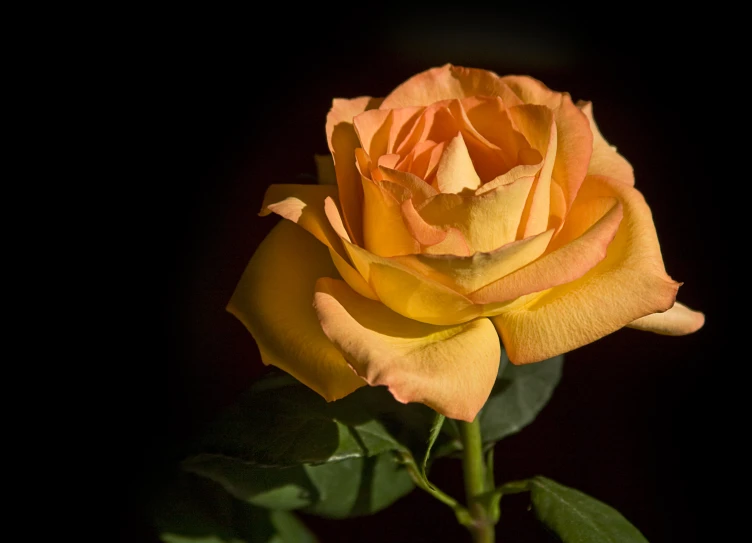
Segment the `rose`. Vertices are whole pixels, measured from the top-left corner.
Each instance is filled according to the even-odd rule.
[[[498,369],[501,339],[513,364],[536,362],[592,342],[625,326],[680,336],[701,328],[705,316],[674,301],[679,285],[666,274],[650,209],[634,185],[633,167],[604,140],[594,121],[590,102],[574,104],[568,94],[555,92],[528,76],[500,76],[488,71],[446,65],[413,76],[381,100],[368,97],[335,100],[327,118],[326,132],[336,174],[336,184],[270,186],[266,194],[261,215],[273,212],[285,218],[257,248],[227,308],[243,322],[257,342],[264,363],[281,367],[331,402],[366,384],[385,385],[400,402],[421,402],[450,417],[471,422],[488,398]]]

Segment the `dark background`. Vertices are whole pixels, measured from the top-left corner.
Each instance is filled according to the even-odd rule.
[[[742,180],[733,173],[737,100],[728,98],[737,70],[727,53],[722,26],[706,13],[685,15],[682,22],[615,9],[607,14],[524,12],[508,9],[456,8],[433,15],[382,5],[370,12],[362,8],[338,12],[328,7],[309,12],[273,6],[251,16],[176,12],[168,22],[150,29],[148,41],[134,34],[124,75],[139,121],[130,157],[144,167],[121,191],[120,202],[129,210],[123,254],[125,312],[131,309],[130,328],[120,337],[124,364],[112,412],[122,456],[123,520],[118,522],[124,541],[157,542],[144,507],[180,456],[180,448],[206,420],[235,398],[263,368],[251,336],[224,308],[250,256],[278,219],[257,217],[265,188],[272,183],[295,182],[315,173],[313,153],[327,153],[324,125],[332,97],[384,96],[412,74],[449,62],[509,74],[529,74],[576,99],[591,100],[602,133],[635,166],[636,182],[652,209],[668,274],[683,283],[678,299],[707,315],[706,326],[694,335],[674,339],[626,329],[567,354],[562,383],[535,423],[496,447],[496,474],[499,481],[541,474],[582,490],[617,508],[653,542],[726,541],[717,532],[728,525],[723,484],[731,477],[736,399],[729,387],[728,341],[729,229],[725,210]],[[334,521],[304,517],[322,541],[466,541],[466,535],[446,507],[417,490],[386,510],[368,518]],[[506,542],[551,541],[536,525],[524,496],[505,498],[497,536]],[[431,478],[450,493],[462,496],[459,462],[448,460],[436,464]]]

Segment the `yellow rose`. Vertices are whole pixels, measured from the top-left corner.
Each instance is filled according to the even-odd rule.
[[[397,401],[423,403],[451,418],[472,421],[489,396],[498,369],[501,339],[513,364],[537,362],[594,341],[625,326],[674,335],[692,333],[704,324],[704,316],[674,301],[679,285],[666,274],[650,209],[634,186],[633,167],[604,140],[594,121],[590,102],[574,104],[568,94],[552,91],[535,79],[447,65],[414,75],[384,98],[334,99],[325,127],[337,179],[317,185],[271,185],[266,194],[261,216],[273,212],[287,219],[276,226],[255,252],[228,306],[254,336],[264,362],[285,370],[331,402],[366,384],[387,386]]]

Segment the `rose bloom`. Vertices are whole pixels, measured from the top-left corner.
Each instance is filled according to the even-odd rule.
[[[574,103],[567,93],[556,92],[527,76],[499,76],[489,71],[445,65],[413,76],[384,98],[335,99],[326,121],[326,133],[336,175],[322,175],[318,185],[273,184],[267,191],[260,215],[275,213],[283,217],[254,253],[228,305],[256,339],[263,362],[281,368],[331,402],[365,385],[385,385],[399,402],[420,402],[451,418],[472,421],[491,393],[500,361],[500,339],[514,365],[537,362],[590,343],[625,326],[676,336],[693,332],[704,324],[704,316],[675,301],[679,284],[666,274],[650,209],[634,185],[633,167],[600,134],[589,102]]]

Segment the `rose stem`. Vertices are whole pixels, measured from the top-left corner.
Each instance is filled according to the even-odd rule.
[[[473,422],[458,421],[464,451],[462,460],[465,486],[468,508],[474,522],[469,527],[475,543],[491,543],[495,542],[494,524],[482,503],[474,499],[486,491],[486,467],[484,463],[479,417],[477,415]]]

